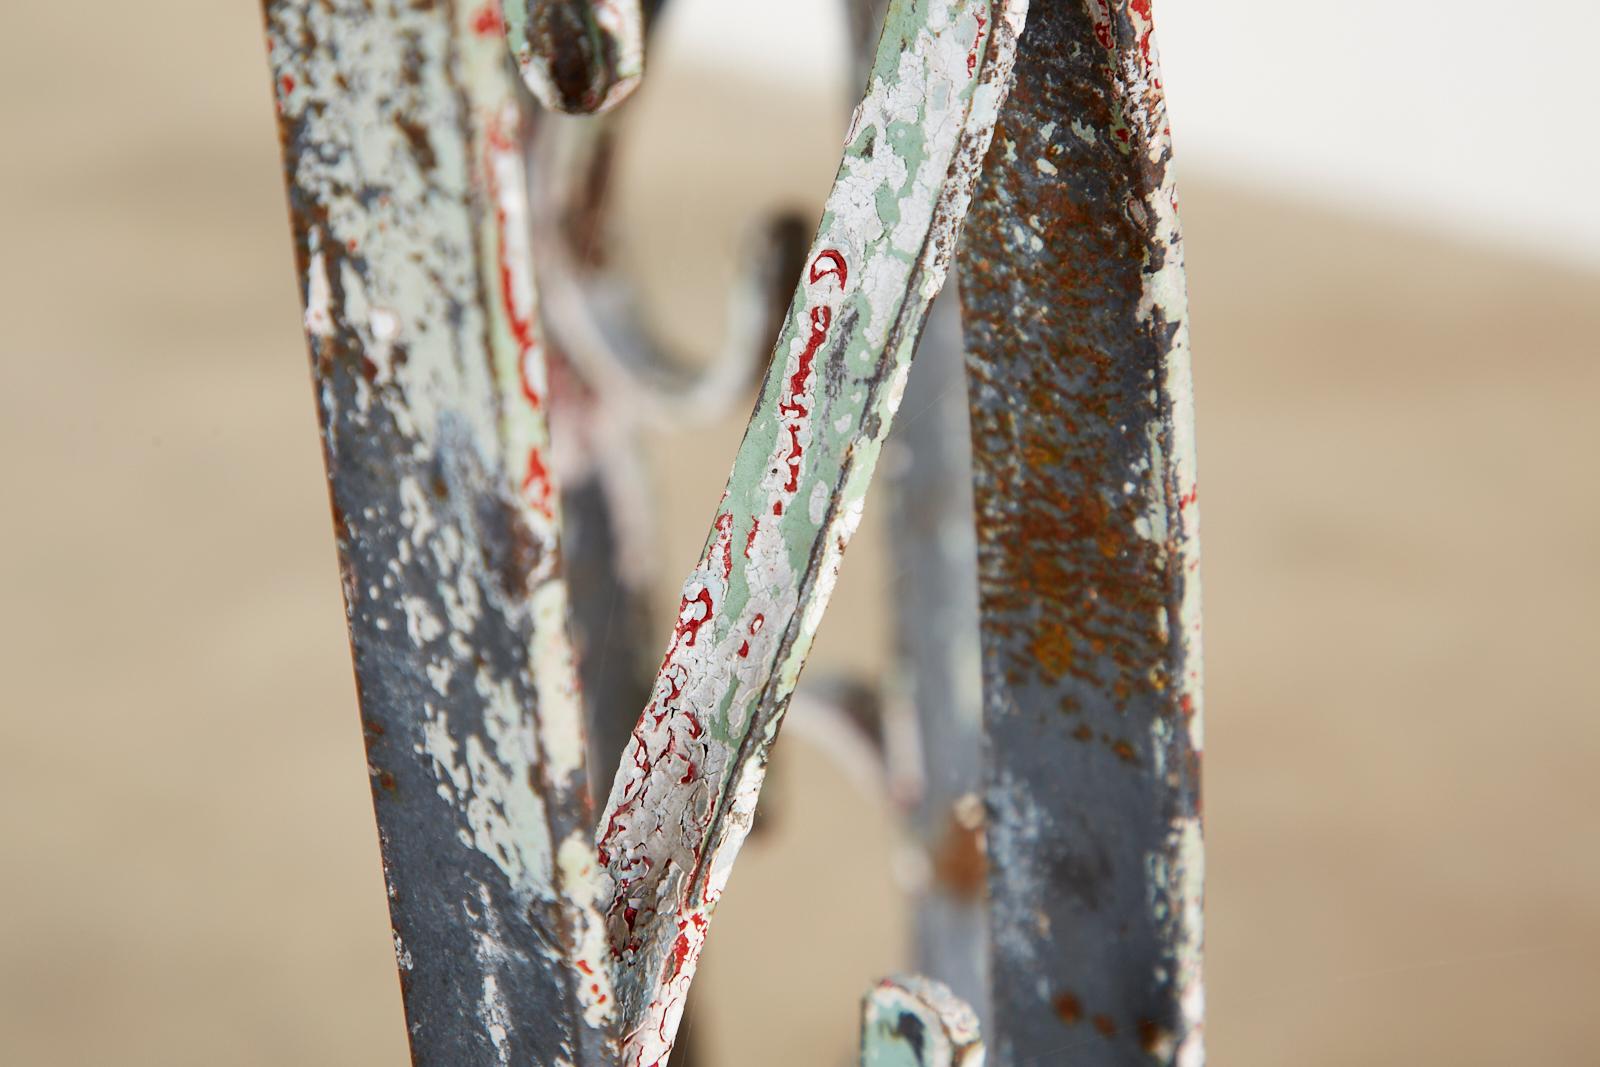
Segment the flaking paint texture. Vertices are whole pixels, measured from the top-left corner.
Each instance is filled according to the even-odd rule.
[[[625,1064],[652,1067],[668,1056],[711,915],[751,821],[771,745],[830,594],[843,552],[860,519],[863,496],[905,385],[905,374],[929,304],[941,287],[1006,81],[1025,3],[982,0],[899,0],[890,6],[867,94],[851,122],[842,165],[699,565],[684,585],[678,619],[651,697],[621,764],[600,830],[599,851],[613,883],[607,918],[623,1015]]]
[[[559,518],[546,455],[545,374],[527,235],[519,135],[520,109],[501,27],[468,3],[389,0],[269,0],[265,10],[290,206],[397,957],[414,1060],[419,1064],[602,1064],[612,1001],[605,964],[578,706],[556,532]]]

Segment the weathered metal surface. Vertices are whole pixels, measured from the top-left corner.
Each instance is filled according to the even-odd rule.
[[[648,704],[616,778],[598,842],[613,889],[607,914],[624,1035],[624,1063],[638,1067],[662,1063],[668,1054],[712,912],[752,818],[770,747],[831,590],[842,553],[860,518],[863,495],[905,384],[905,373],[930,300],[937,295],[1008,78],[1014,41],[1026,8],[1022,0],[897,0],[891,6],[868,92],[852,123],[839,175],[699,566],[685,584],[677,625]]]
[[[643,73],[643,21],[639,0],[503,0],[484,0],[476,16],[480,25],[499,25],[503,16],[505,32],[526,86],[545,107],[569,113],[594,113],[614,107],[635,90]]]
[[[991,1047],[1001,1067],[1068,1060],[1076,1065],[1203,1062],[1201,961],[1200,656],[1193,423],[1183,264],[1167,122],[1146,0],[1037,0],[964,237],[960,272],[969,356],[983,640],[993,999]]]
[[[889,711],[890,741],[906,736],[907,757],[895,765],[894,793],[908,809],[909,846],[916,849],[914,926],[917,970],[950,986],[984,1018],[987,1004],[985,862],[982,838],[982,719],[970,449],[959,298],[951,283],[935,303],[909,376],[902,414],[892,432],[885,461],[889,540],[894,549],[890,587],[897,659]]]
[[[502,35],[508,33],[530,85],[555,106],[590,111],[614,104],[638,77],[640,10],[626,0],[532,0],[522,7],[394,0],[267,0],[267,24],[352,637],[414,1058],[419,1062],[611,1064],[665,1064],[712,912],[752,818],[765,767],[901,395],[914,398],[895,510],[905,705],[916,706],[922,757],[914,825],[932,875],[918,909],[925,964],[982,1000],[980,885],[987,877],[998,1062],[1201,1063],[1198,582],[1191,401],[1180,239],[1147,0],[1040,3],[992,150],[988,148],[1027,0],[894,0],[837,181],[661,669],[622,760],[595,844],[557,532],[561,523],[546,412],[550,399],[531,267],[520,110]],[[969,791],[979,778],[961,591],[973,589],[959,389],[924,372],[906,394],[911,352],[945,272],[984,152],[988,161],[962,256],[978,530],[987,829]],[[599,454],[569,492],[583,543],[573,562],[585,593],[578,620],[599,721],[627,704],[633,672],[603,666],[625,644],[599,605],[631,596],[616,567],[614,501]],[[941,986],[903,979],[868,998],[863,1063],[978,1063],[974,1014]],[[636,338],[621,347],[641,366],[663,361]],[[598,322],[593,293],[574,290],[570,303]],[[936,334],[924,360],[954,353]],[[692,381],[661,407],[698,395]]]
[[[565,624],[566,590],[558,574],[558,508],[548,472],[545,375],[526,237],[518,101],[502,34],[469,2],[390,0],[267,0],[265,12],[290,205],[372,783],[413,1055],[418,1064],[605,1063],[611,1007],[584,764],[584,739]]]
[[[861,1067],[983,1067],[985,1055],[977,1017],[971,1008],[946,987],[927,978],[899,976],[883,980],[863,999],[860,1061]]]

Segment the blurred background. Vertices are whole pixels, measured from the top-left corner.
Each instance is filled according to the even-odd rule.
[[[1600,724],[1595,397],[1600,389],[1600,156],[1592,56],[1600,11],[1590,0],[1309,4],[1157,2],[1186,226],[1205,504],[1209,1046],[1218,1065],[1598,1063],[1591,1020],[1600,988]],[[150,0],[140,5],[9,3],[0,12],[0,457],[5,501],[0,546],[0,1061],[15,1064],[397,1064],[406,1054],[294,279],[257,5]],[[831,179],[847,114],[844,30],[833,0],[675,0],[634,110],[621,174],[627,260],[659,332],[689,355],[716,347],[737,242],[751,218],[778,205],[814,218]],[[744,851],[710,942],[691,1035],[708,1065],[851,1063],[858,995],[903,960],[888,814],[799,736],[784,738],[772,830]],[[743,419],[702,435],[652,440],[662,616],[696,556]],[[879,509],[870,505],[808,673],[882,674],[888,641]],[[692,232],[705,242],[705,271],[676,270],[672,251]]]

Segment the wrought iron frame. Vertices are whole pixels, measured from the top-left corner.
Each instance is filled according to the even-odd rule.
[[[916,900],[921,966],[933,979],[888,980],[865,998],[862,1063],[976,1064],[980,1016],[993,1063],[1202,1064],[1199,610],[1193,424],[1181,237],[1148,0],[1020,0],[865,0],[851,4],[866,85],[820,225],[808,247],[778,226],[753,256],[746,311],[719,373],[693,382],[664,379],[647,334],[604,306],[605,272],[570,251],[573,228],[603,226],[607,119],[551,120],[547,112],[612,109],[638,84],[656,4],[617,0],[341,0],[265,0],[265,12],[297,259],[403,997],[416,1063],[665,1065],[715,906],[754,817],[763,775],[881,453],[901,451],[890,472],[900,660],[871,743],[927,864]],[[778,334],[748,429],[653,682],[640,662],[639,576],[627,574],[629,434],[602,432],[621,395],[691,408],[741,396],[743,350]],[[609,791],[591,788],[589,768],[621,754]],[[777,321],[771,278],[800,276]],[[551,407],[585,428],[554,443]],[[551,272],[548,338],[534,263]],[[961,289],[929,313],[955,264]],[[621,602],[620,623],[599,622],[595,605]],[[530,202],[527,160],[547,169]],[[904,397],[918,413],[891,436]]]

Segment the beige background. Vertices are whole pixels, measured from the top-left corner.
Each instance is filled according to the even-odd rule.
[[[0,531],[0,1061],[18,1064],[393,1064],[405,1054],[287,239],[268,84],[254,4],[152,0],[138,5],[7,3],[0,18],[0,446],[5,506]],[[1600,276],[1310,206],[1238,172],[1182,171],[1199,393],[1206,558],[1210,1038],[1216,1064],[1593,1064],[1600,935],[1595,598],[1600,586],[1594,397],[1600,385]],[[746,850],[709,949],[696,1033],[718,1065],[846,1064],[857,994],[900,959],[885,817],[800,739],[785,739],[775,833]],[[654,281],[651,306],[686,353],[714,343],[721,301],[715,285],[689,288],[672,252],[696,234],[717,280],[747,214],[774,201],[816,207],[832,169],[844,106],[836,94],[727,81],[683,48],[659,57],[627,169],[629,254]],[[732,422],[703,438],[658,438],[661,588],[673,587],[694,556],[739,430]],[[812,670],[881,671],[885,563],[870,523],[845,568]]]

